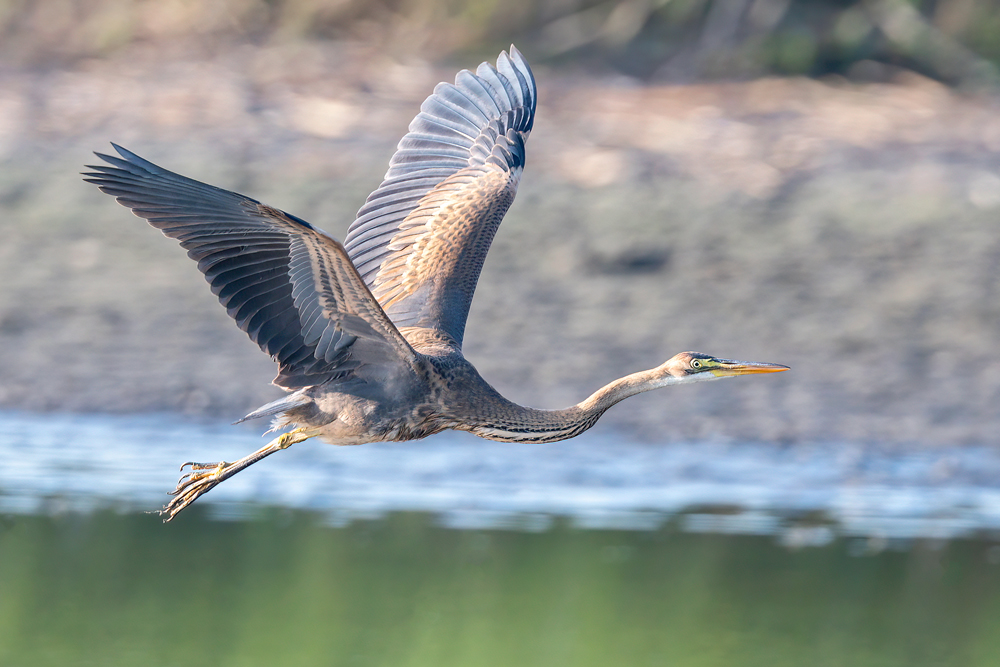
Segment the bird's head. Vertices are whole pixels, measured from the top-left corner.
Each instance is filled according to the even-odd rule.
[[[741,361],[717,358],[706,354],[688,351],[679,353],[660,366],[658,370],[673,378],[674,383],[710,380],[753,374],[779,372],[789,370],[787,366],[769,363]]]

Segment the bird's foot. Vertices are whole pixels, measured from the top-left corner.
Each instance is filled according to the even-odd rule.
[[[234,462],[203,463],[187,462],[181,466],[181,473],[190,466],[190,471],[182,475],[173,491],[169,495],[175,496],[159,513],[167,523],[198,498],[223,481],[263,458],[319,434],[316,431],[298,428],[280,435],[263,447],[252,454]]]
[[[168,522],[199,497],[213,488],[230,475],[224,475],[231,464],[223,461],[215,463],[206,463],[186,462],[179,468],[182,472],[189,466],[192,471],[182,475],[173,491],[168,494],[175,497],[158,513],[166,516],[163,522]]]

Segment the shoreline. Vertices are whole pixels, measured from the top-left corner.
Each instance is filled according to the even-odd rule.
[[[796,79],[642,88],[539,71],[540,108],[518,197],[500,229],[482,275],[469,319],[466,353],[487,380],[512,400],[543,408],[573,404],[615,377],[657,365],[680,350],[788,364],[790,373],[654,392],[627,400],[601,419],[609,428],[643,440],[729,439],[786,442],[829,440],[945,445],[992,441],[1000,425],[1000,231],[1000,125],[991,102],[957,95],[925,79],[858,87]],[[91,150],[106,151],[112,139],[162,166],[288,210],[341,238],[366,194],[376,187],[396,141],[433,83],[454,73],[415,68],[399,74],[406,87],[379,86],[387,72],[370,66],[358,82],[328,62],[299,73],[264,67],[263,55],[244,49],[207,62],[89,61],[70,71],[0,73],[0,234],[0,369],[0,409],[124,413],[157,410],[237,418],[281,394],[269,383],[274,366],[229,320],[184,252],[77,177]]]

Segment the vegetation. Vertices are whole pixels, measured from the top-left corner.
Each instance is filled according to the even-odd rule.
[[[209,3],[193,0],[0,0],[0,55],[8,62],[39,65],[102,55],[141,43],[174,44],[185,49],[212,49],[239,43],[273,44],[307,40],[352,41],[372,45],[400,58],[416,55],[439,61],[490,55],[512,41],[531,49],[535,62],[579,63],[589,68],[613,70],[645,80],[671,80],[697,78],[744,78],[766,74],[841,74],[863,79],[884,79],[899,67],[915,70],[944,82],[966,86],[990,85],[998,78],[996,66],[1000,59],[1000,0],[536,0],[221,0]]]

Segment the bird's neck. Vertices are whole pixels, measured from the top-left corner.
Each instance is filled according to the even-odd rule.
[[[510,442],[539,443],[553,442],[574,437],[593,426],[606,410],[622,400],[636,394],[685,381],[663,373],[656,368],[631,374],[609,383],[575,406],[557,410],[543,410],[518,405],[505,399],[495,404],[493,413],[484,419],[479,419],[475,427],[468,429],[477,435],[489,439]]]

